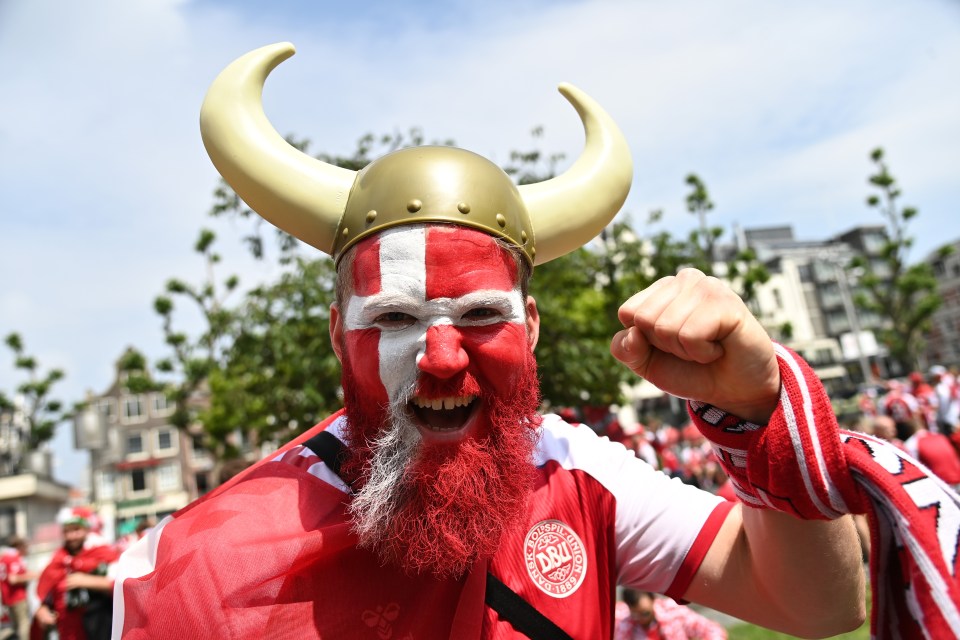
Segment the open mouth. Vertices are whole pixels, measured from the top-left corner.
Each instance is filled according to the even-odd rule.
[[[463,396],[451,396],[436,398],[426,398],[418,396],[412,399],[410,403],[412,412],[421,426],[431,431],[441,433],[458,431],[466,426],[475,409],[476,396],[470,395]]]

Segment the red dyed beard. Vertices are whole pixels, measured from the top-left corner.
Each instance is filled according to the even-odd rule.
[[[478,401],[483,402],[489,417],[490,432],[452,445],[424,445],[414,423],[390,417],[408,411],[405,400],[392,410],[378,406],[360,393],[349,362],[344,358],[342,379],[347,417],[346,435],[349,453],[342,467],[345,476],[357,478],[358,493],[350,507],[360,547],[374,550],[383,562],[397,565],[410,574],[431,573],[438,578],[459,577],[479,558],[490,557],[497,551],[503,534],[522,524],[534,478],[533,452],[541,419],[538,411],[540,400],[536,361],[530,352],[508,397],[494,397],[483,384]],[[385,466],[396,467],[392,475],[380,471]],[[384,444],[391,437],[394,444]]]

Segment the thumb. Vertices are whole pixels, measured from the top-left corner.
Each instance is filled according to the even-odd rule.
[[[636,327],[631,327],[617,332],[611,341],[610,351],[613,356],[637,374],[642,376],[648,365],[651,353],[651,345]]]

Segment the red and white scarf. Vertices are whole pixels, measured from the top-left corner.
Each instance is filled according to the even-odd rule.
[[[711,442],[739,498],[750,507],[776,509],[806,519],[832,519],[845,514],[867,514],[871,533],[872,638],[960,638],[960,583],[957,578],[960,531],[960,495],[908,454],[887,442],[865,434],[840,430],[823,386],[811,368],[793,352],[780,345],[775,345],[782,381],[780,404],[766,427],[751,424],[704,403],[691,402],[688,408],[699,429]]]

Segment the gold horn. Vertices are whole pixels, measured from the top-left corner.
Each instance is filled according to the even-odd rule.
[[[209,89],[201,110],[200,124],[203,143],[217,170],[248,206],[279,228],[324,252],[332,255],[337,228],[357,172],[319,161],[293,147],[278,134],[265,115],[262,105],[262,89],[267,75],[280,63],[294,54],[296,48],[291,43],[279,43],[257,49],[236,60],[218,75]]]
[[[535,264],[541,264],[575,250],[597,236],[619,211],[627,196],[633,179],[631,155],[622,133],[609,115],[592,99],[574,86],[564,83],[559,86],[560,92],[576,109],[583,123],[585,132],[585,147],[577,161],[564,174],[543,182],[520,186],[519,190],[530,216],[536,239]]]

